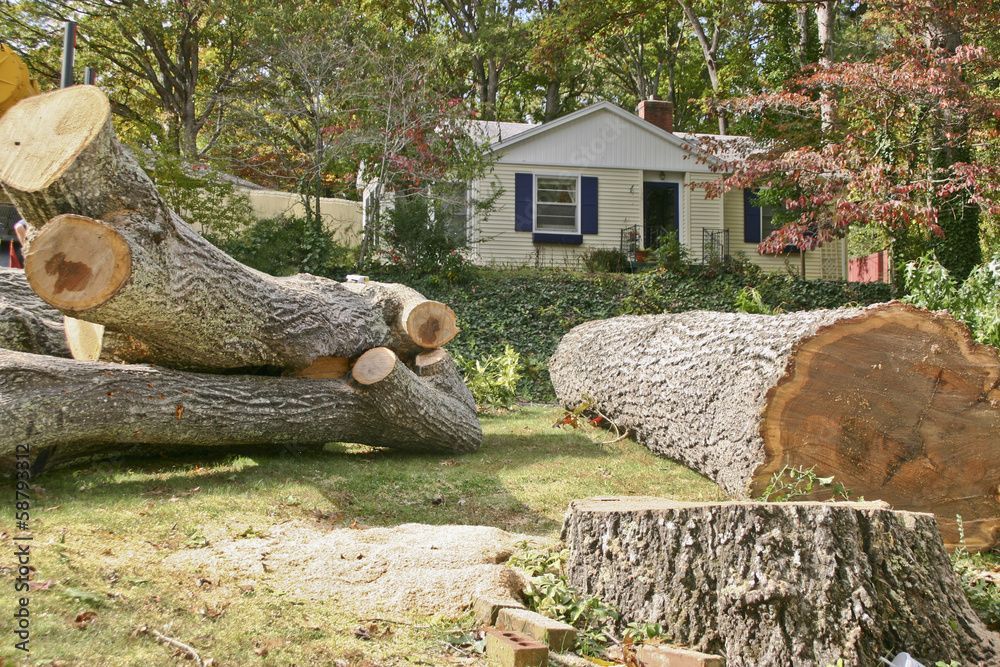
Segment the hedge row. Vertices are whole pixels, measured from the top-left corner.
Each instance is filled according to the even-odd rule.
[[[676,274],[664,270],[633,274],[583,274],[564,271],[523,269],[512,270],[471,269],[461,283],[449,284],[436,277],[385,269],[371,275],[371,279],[406,283],[429,297],[449,304],[457,314],[461,332],[449,347],[468,357],[483,357],[501,353],[508,343],[521,354],[524,367],[519,392],[524,400],[549,401],[554,399],[547,372],[547,362],[564,333],[582,322],[625,314],[648,314],[694,310],[734,311],[738,293],[747,285],[756,288],[766,304],[787,311],[837,307],[852,304],[869,304],[891,299],[889,285],[797,280],[789,276],[773,274]]]

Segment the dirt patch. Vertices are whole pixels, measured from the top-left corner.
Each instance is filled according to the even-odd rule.
[[[389,528],[323,530],[297,521],[273,526],[264,537],[231,540],[173,554],[164,560],[167,567],[237,585],[264,585],[300,599],[326,602],[367,615],[458,614],[468,607],[475,595],[516,596],[523,583],[520,576],[505,565],[517,542],[527,539],[538,544],[542,541],[490,527],[477,526],[405,524]]]

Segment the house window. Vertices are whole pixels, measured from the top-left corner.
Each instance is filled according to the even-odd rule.
[[[536,188],[534,229],[538,232],[564,233],[579,234],[578,226],[579,214],[579,179],[575,177],[537,175],[535,181]]]

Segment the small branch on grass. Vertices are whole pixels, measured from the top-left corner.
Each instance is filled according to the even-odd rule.
[[[156,641],[176,649],[187,655],[194,663],[198,667],[203,667],[206,665],[197,651],[189,645],[179,640],[161,633],[154,629],[148,629],[145,625],[137,630],[137,634],[149,634],[153,636]]]

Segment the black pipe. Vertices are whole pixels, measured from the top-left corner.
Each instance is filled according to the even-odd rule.
[[[89,66],[85,68],[84,79],[84,83],[87,85],[95,85],[96,79],[96,74],[93,68]]]
[[[61,80],[61,87],[68,87],[74,85],[74,78],[73,74],[76,34],[76,22],[72,21],[67,21],[65,27],[63,57]]]

